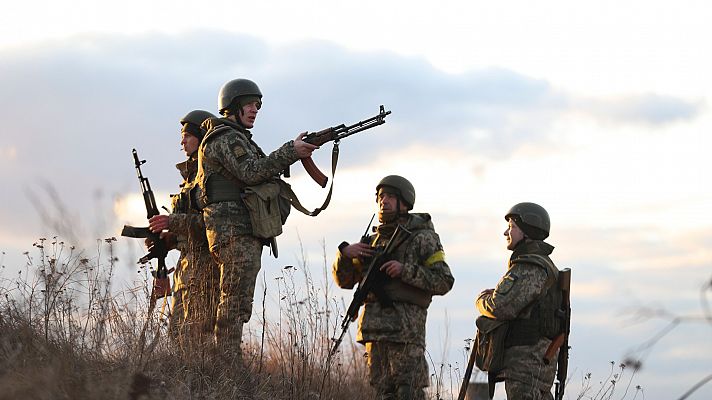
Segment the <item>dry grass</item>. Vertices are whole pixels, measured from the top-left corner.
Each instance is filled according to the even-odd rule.
[[[145,286],[137,289],[118,291],[110,289],[116,260],[113,254],[113,238],[97,242],[96,256],[89,258],[55,238],[38,240],[32,253],[26,253],[27,262],[16,277],[3,279],[0,289],[0,399],[237,399],[241,398],[276,399],[369,399],[373,397],[366,380],[364,363],[345,343],[331,366],[325,363],[339,315],[337,307],[327,291],[314,285],[307,268],[285,268],[279,287],[280,317],[274,322],[259,318],[261,333],[247,333],[244,351],[245,367],[237,368],[219,361],[208,346],[194,346],[185,338],[170,337],[166,323],[167,306],[160,302],[148,316],[148,271],[144,271]],[[303,271],[306,288],[296,286],[295,270]]]
[[[277,317],[267,318],[263,299],[261,315],[255,315],[245,334],[244,367],[229,366],[216,356],[209,345],[191,343],[192,338],[170,336],[167,324],[168,306],[160,301],[149,314],[148,289],[151,274],[144,266],[141,271],[144,282],[136,289],[110,290],[117,258],[113,254],[114,237],[99,241],[91,258],[55,238],[36,241],[33,251],[25,253],[26,264],[15,277],[0,280],[0,399],[238,399],[301,400],[324,399],[362,400],[375,398],[368,384],[363,348],[347,336],[330,364],[326,363],[334,338],[338,336],[344,307],[323,283],[330,279],[325,254],[321,279],[314,279],[303,254],[301,265],[284,267],[277,279],[277,293],[268,294],[264,274],[262,299],[277,298]],[[610,375],[596,384],[590,374],[584,376],[580,389],[568,384],[568,398],[605,400],[615,398],[645,398],[641,387],[631,387],[635,370],[624,379],[624,364],[616,372],[612,363]],[[453,363],[430,361],[431,379],[428,395],[430,399],[456,399],[471,343],[466,341],[460,362]]]

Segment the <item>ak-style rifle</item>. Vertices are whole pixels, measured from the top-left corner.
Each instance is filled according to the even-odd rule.
[[[561,308],[557,311],[557,315],[562,321],[562,332],[553,339],[544,356],[544,363],[549,365],[552,361],[557,349],[559,350],[557,361],[557,368],[555,388],[555,400],[562,400],[564,394],[568,369],[569,347],[569,342],[571,315],[570,294],[571,269],[565,268],[559,272],[558,283],[562,292],[562,301]]]
[[[121,236],[137,238],[147,238],[150,243],[149,252],[138,260],[138,264],[143,264],[152,259],[157,259],[157,268],[154,274],[154,279],[151,297],[153,301],[171,294],[170,279],[169,281],[165,260],[169,249],[164,239],[160,238],[160,233],[152,233],[148,227],[134,227],[126,224],[122,229]],[[136,149],[132,149],[132,153],[135,167],[145,205],[147,212],[147,219],[160,214],[148,178],[144,177],[141,170],[141,165],[147,162],[145,160],[139,160]]]
[[[374,293],[382,307],[393,307],[393,301],[383,289],[383,285],[389,278],[387,274],[381,270],[381,266],[391,259],[393,252],[406,241],[411,234],[405,227],[399,224],[385,246],[376,248],[375,253],[371,259],[367,270],[359,283],[341,324],[342,330],[340,336],[336,339],[333,347],[329,354],[329,359],[335,354],[351,322],[355,320],[358,316],[359,310],[364,303],[369,293]],[[361,240],[362,243],[368,243],[368,228]]]
[[[319,146],[331,141],[335,142],[334,152],[332,158],[332,169],[335,169],[336,160],[338,159],[338,145],[340,140],[362,131],[370,129],[385,123],[385,118],[392,112],[385,110],[384,106],[380,105],[379,114],[372,117],[349,126],[344,124],[324,129],[320,131],[307,134],[303,139],[305,142]],[[316,165],[311,157],[300,159],[305,169],[315,182],[317,182],[321,187],[325,187],[328,181],[328,177],[322,173]]]

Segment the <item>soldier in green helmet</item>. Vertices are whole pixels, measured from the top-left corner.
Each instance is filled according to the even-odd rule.
[[[256,279],[261,266],[262,246],[273,242],[273,238],[257,236],[257,220],[253,223],[248,205],[248,194],[275,181],[283,170],[300,159],[309,157],[317,147],[303,141],[304,134],[299,135],[268,155],[254,141],[251,131],[262,104],[262,92],[253,81],[246,79],[237,79],[227,82],[221,89],[218,96],[218,109],[224,118],[212,118],[202,123],[207,132],[198,150],[198,174],[197,183],[200,189],[200,198],[210,251],[219,266],[220,276],[220,298],[216,313],[214,335],[219,353],[228,359],[240,363],[243,325],[248,322],[251,316]]]
[[[173,335],[180,339],[180,343],[188,345],[205,343],[206,337],[211,337],[218,297],[217,292],[219,280],[219,272],[209,252],[202,214],[197,207],[196,189],[196,178],[198,167],[198,147],[205,133],[200,127],[204,121],[215,116],[208,111],[200,110],[193,110],[181,118],[181,146],[188,159],[175,165],[183,179],[179,193],[171,196],[172,210],[170,215],[156,215],[149,220],[149,226],[153,232],[163,232],[162,236],[169,242],[169,246],[181,251],[173,277],[173,295],[170,328]]]
[[[385,263],[372,266],[386,273],[387,277],[380,289],[386,294],[381,299],[374,293],[369,293],[360,319],[357,340],[366,346],[370,383],[381,399],[425,399],[424,389],[429,383],[428,367],[425,356],[425,331],[428,308],[434,295],[443,295],[450,291],[455,282],[445,258],[444,250],[428,213],[411,213],[416,197],[414,187],[407,179],[395,174],[383,178],[376,187],[379,225],[374,229],[374,233],[358,243],[350,244],[344,241],[340,246],[331,270],[338,287],[350,289],[354,287],[363,277],[375,251],[384,247],[399,226],[399,232],[404,232],[403,239],[397,238],[399,244]],[[384,299],[389,299],[392,304],[387,304]]]
[[[476,306],[481,315],[476,323],[481,334],[502,323],[507,325],[502,347],[501,365],[489,371],[490,383],[504,381],[508,399],[523,399],[527,400],[552,399],[551,389],[556,372],[556,363],[545,364],[544,356],[552,340],[560,331],[556,311],[561,303],[561,295],[557,284],[558,270],[549,256],[555,248],[543,240],[549,236],[550,218],[546,210],[538,204],[526,202],[514,205],[505,215],[508,226],[504,232],[507,242],[507,249],[512,252],[506,273],[495,288],[482,291],[476,300]]]

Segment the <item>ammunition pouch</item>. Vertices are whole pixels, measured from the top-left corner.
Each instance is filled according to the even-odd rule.
[[[266,239],[275,237],[282,233],[282,217],[280,211],[279,201],[280,185],[275,182],[267,182],[259,185],[245,187],[244,192],[243,201],[249,212],[254,237]]]
[[[220,174],[212,174],[206,184],[206,192],[203,197],[207,204],[230,201],[238,201],[244,204],[249,214],[254,236],[263,239],[267,239],[275,237],[282,233],[282,227],[291,211],[291,203],[286,193],[293,193],[286,182],[278,179],[252,186],[245,186],[239,181],[225,177]],[[286,185],[288,192],[284,190]]]
[[[478,368],[483,371],[488,371],[492,374],[496,374],[504,368],[504,358],[505,342],[509,329],[509,323],[505,321],[501,321],[483,316],[481,316],[476,319],[477,333],[473,351],[475,351],[475,363]]]
[[[415,287],[405,284],[399,280],[389,280],[383,287],[385,294],[393,301],[398,302],[402,302],[416,305],[426,309],[428,308],[432,300],[432,296],[424,291]]]

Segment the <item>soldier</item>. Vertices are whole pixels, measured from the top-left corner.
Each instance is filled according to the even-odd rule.
[[[428,368],[424,353],[425,346],[427,310],[433,295],[444,295],[453,287],[454,279],[445,260],[443,248],[433,226],[430,215],[426,213],[409,213],[415,203],[415,189],[408,180],[399,176],[391,175],[381,179],[376,188],[376,199],[380,224],[364,243],[349,244],[345,242],[341,244],[332,268],[335,281],[339,287],[350,289],[361,280],[375,249],[386,245],[399,224],[410,232],[406,240],[393,250],[391,259],[378,267],[390,278],[382,285],[383,292],[394,302],[391,307],[381,304],[373,293],[368,295],[359,323],[358,341],[366,346],[370,383],[381,399],[425,399],[424,389],[429,383]]]
[[[218,108],[224,118],[209,119],[202,125],[208,131],[199,148],[199,169],[197,181],[200,188],[206,230],[210,251],[220,268],[220,297],[214,330],[216,343],[223,354],[236,359],[240,359],[243,325],[251,318],[253,298],[257,275],[260,269],[262,246],[270,243],[270,239],[254,235],[260,220],[252,221],[251,212],[246,205],[248,196],[247,189],[256,189],[261,185],[273,182],[285,168],[300,159],[309,157],[317,147],[303,141],[304,134],[298,135],[295,140],[289,141],[267,156],[254,141],[249,129],[253,127],[258,113],[262,105],[262,93],[255,83],[246,79],[236,79],[226,83],[221,89],[218,98]]]
[[[556,298],[558,270],[549,257],[554,247],[542,241],[549,236],[550,220],[547,211],[537,204],[524,202],[514,205],[505,216],[508,226],[504,233],[507,240],[507,249],[513,252],[509,260],[507,272],[494,289],[487,289],[481,292],[476,301],[476,307],[486,320],[508,323],[508,329],[504,337],[502,367],[496,371],[489,371],[491,383],[504,380],[508,399],[552,399],[551,389],[556,371],[556,363],[546,365],[543,361],[544,355],[553,337],[560,331],[555,314],[560,302],[561,297]],[[482,328],[480,322],[481,316],[478,320],[478,328]]]
[[[198,147],[205,133],[200,127],[204,121],[215,116],[207,111],[195,110],[190,112],[181,119],[181,146],[188,159],[176,165],[183,179],[180,193],[172,196],[172,213],[168,215],[158,215],[149,219],[149,226],[153,232],[160,232],[167,229],[164,233],[171,245],[180,251],[180,255],[173,278],[173,297],[170,327],[174,335],[185,338],[184,334],[189,334],[188,340],[202,342],[206,332],[212,331],[218,297],[216,293],[219,282],[219,271],[210,254],[202,214],[196,207],[195,179],[198,168]]]

